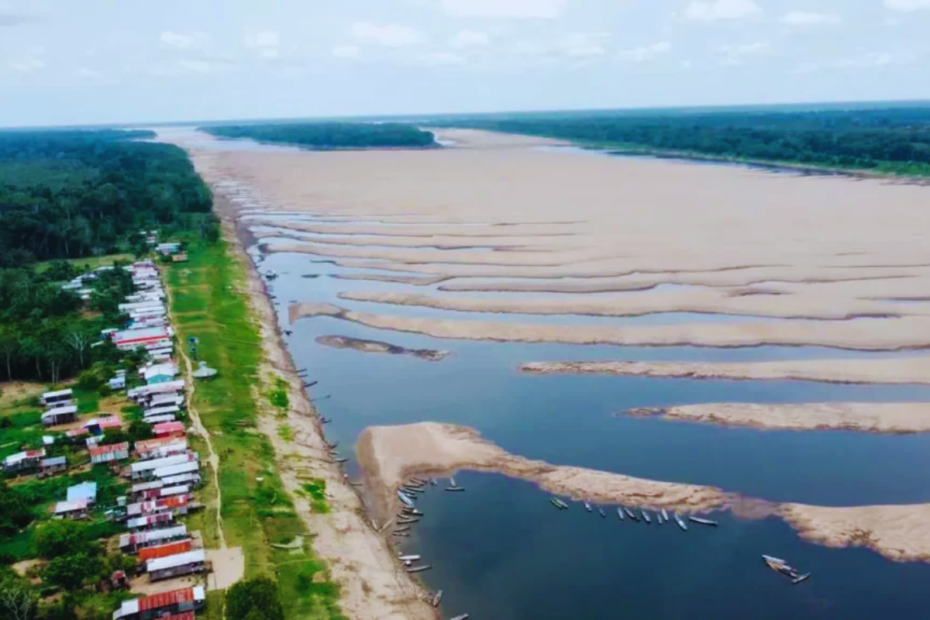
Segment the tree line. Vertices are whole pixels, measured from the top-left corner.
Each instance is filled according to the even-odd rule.
[[[212,198],[209,189],[195,171],[185,152],[177,146],[138,140],[155,136],[151,131],[18,131],[0,132],[0,268],[59,258],[78,258],[114,253],[126,248],[130,234],[144,228],[193,228],[211,220]]]
[[[202,131],[221,138],[247,138],[262,142],[289,144],[320,150],[340,149],[395,148],[428,148],[437,146],[431,132],[422,130],[412,125],[399,123],[345,123],[328,122],[324,123],[285,123],[258,125],[213,126],[201,128]]]
[[[841,168],[885,171],[909,174],[930,174],[930,108],[893,108],[845,110],[789,111],[663,112],[643,113],[599,112],[478,117],[436,121],[440,125],[462,127],[557,138],[610,148],[649,152],[708,156],[716,158],[766,161]]]

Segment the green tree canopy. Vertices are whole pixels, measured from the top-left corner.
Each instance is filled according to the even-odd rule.
[[[284,620],[284,612],[279,597],[277,582],[267,576],[260,576],[247,580],[239,581],[228,589],[226,596],[226,615],[229,620]]]
[[[42,524],[37,528],[34,539],[37,553],[42,557],[51,559],[77,554],[87,550],[88,544],[86,525],[77,521],[67,520],[54,520]]]

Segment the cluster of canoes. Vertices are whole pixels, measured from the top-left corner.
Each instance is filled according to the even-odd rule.
[[[652,516],[645,509],[637,509],[637,512],[627,507],[619,506],[616,509],[617,516],[622,521],[628,517],[631,521],[650,524],[654,515],[657,524],[663,524],[674,520],[683,531],[687,531],[688,527],[684,520],[676,513],[670,517],[665,508],[661,509]],[[714,527],[718,526],[718,522],[708,519],[688,515],[687,520],[702,525]],[[570,507],[566,502],[556,497],[550,497],[550,503],[559,510],[566,510]],[[583,504],[587,512],[594,512],[594,507],[586,500]],[[597,507],[597,512],[605,519],[607,515],[603,508]]]

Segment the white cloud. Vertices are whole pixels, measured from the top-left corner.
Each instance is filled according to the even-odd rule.
[[[722,20],[735,20],[750,17],[761,13],[762,9],[752,0],[692,0],[683,13],[683,17],[690,20],[706,22]]]
[[[332,55],[337,58],[350,59],[358,58],[360,55],[360,50],[357,46],[347,45],[340,45],[332,47],[331,51]]]
[[[767,51],[770,47],[769,43],[762,41],[757,41],[752,43],[733,46],[727,45],[722,46],[719,51],[724,57],[722,64],[729,66],[738,66],[743,64],[743,58],[761,54]]]
[[[168,47],[179,49],[190,50],[204,48],[209,42],[209,36],[201,32],[197,32],[190,34],[183,34],[170,31],[163,31],[160,36],[160,40],[162,44]]]
[[[45,61],[38,58],[31,57],[29,58],[25,58],[9,62],[9,66],[16,71],[24,73],[29,73],[44,69],[46,65]]]
[[[269,30],[266,30],[245,36],[245,45],[249,48],[253,50],[259,55],[265,58],[273,59],[279,56],[280,37],[277,32]]]
[[[458,54],[442,52],[421,54],[418,58],[418,63],[423,65],[435,67],[444,66],[461,66],[466,64],[466,59]]]
[[[398,24],[376,24],[369,22],[356,22],[349,30],[349,34],[359,42],[397,48],[418,44],[423,40],[423,36],[418,32],[410,27]]]
[[[781,17],[779,21],[787,26],[797,28],[802,28],[823,25],[832,25],[842,22],[842,18],[837,15],[833,14],[799,11],[792,11]]]
[[[602,56],[606,53],[605,45],[610,38],[610,35],[606,33],[573,33],[562,36],[558,43],[558,48],[565,54],[570,57],[585,57]]]
[[[885,7],[892,10],[907,12],[922,10],[930,10],[930,0],[884,0]]]
[[[102,73],[96,70],[91,69],[86,67],[80,67],[73,72],[74,76],[83,79],[91,80],[95,81],[100,80],[104,77]]]
[[[795,70],[796,73],[807,73],[828,70],[880,68],[896,63],[896,59],[891,53],[877,52],[873,52],[856,57],[839,59],[829,61],[804,63],[798,66]]]
[[[618,53],[618,58],[622,60],[637,62],[643,62],[651,60],[659,56],[666,54],[671,50],[672,46],[668,41],[662,41],[649,46],[644,46],[622,51]]]
[[[451,46],[458,49],[465,49],[483,47],[490,45],[490,37],[488,33],[475,31],[466,29],[459,32],[451,38]]]
[[[520,19],[552,19],[558,17],[568,0],[441,0],[441,6],[448,13],[456,17],[505,18]]]

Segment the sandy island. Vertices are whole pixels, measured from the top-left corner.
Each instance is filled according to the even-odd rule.
[[[930,504],[890,506],[826,507],[792,504],[775,505],[764,501],[742,498],[712,487],[641,479],[614,473],[575,467],[554,465],[513,455],[484,439],[473,429],[447,424],[427,422],[410,425],[371,427],[362,432],[357,445],[358,457],[382,514],[390,514],[396,507],[395,491],[410,476],[450,475],[459,470],[492,472],[529,481],[552,493],[600,503],[639,506],[652,509],[663,508],[689,514],[727,508],[743,518],[759,518],[774,514],[781,516],[808,540],[833,547],[865,546],[895,561],[930,561],[930,529],[926,525],[930,512]]]
[[[749,380],[793,380],[835,383],[918,384],[930,384],[930,357],[905,357],[901,358],[862,359],[825,359],[730,363],[696,362],[586,361],[546,362],[527,362],[519,365],[521,371],[534,374],[595,374],[667,378]]]
[[[747,347],[767,345],[818,346],[858,350],[893,350],[930,347],[930,318],[906,317],[883,323],[882,330],[863,329],[853,321],[783,321],[768,323],[699,323],[645,326],[548,325],[443,319],[416,318],[358,312],[325,303],[291,304],[289,311],[292,323],[302,317],[329,316],[380,329],[422,334],[436,338],[478,340],[505,342],[553,342],[569,344],[610,344],[626,346],[666,346]]]
[[[409,349],[383,342],[336,335],[324,335],[316,338],[317,343],[334,348],[349,349],[367,353],[379,353],[397,355],[406,355],[429,361],[440,361],[449,355],[450,351],[426,349]]]
[[[743,426],[766,429],[797,430],[846,430],[877,433],[902,434],[930,432],[930,403],[857,403],[837,402],[830,403],[774,404],[730,403],[713,403],[677,406],[665,408],[651,407],[630,409],[624,414],[636,416],[659,416],[666,419],[707,423],[731,426]]]

